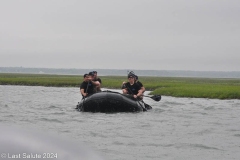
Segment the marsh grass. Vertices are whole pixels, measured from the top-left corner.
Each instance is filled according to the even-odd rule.
[[[225,99],[240,99],[240,79],[223,79],[201,78],[186,78],[164,77],[144,77],[144,76],[139,79],[144,85],[146,89],[152,91],[150,94],[157,94],[169,96],[180,97],[210,98]],[[43,86],[66,87],[79,87],[83,79],[82,75],[57,75],[35,74],[10,74],[0,73],[0,85],[16,85],[39,86]],[[102,87],[112,89],[120,89],[123,81],[127,81],[127,76],[101,76],[102,82],[103,82]]]

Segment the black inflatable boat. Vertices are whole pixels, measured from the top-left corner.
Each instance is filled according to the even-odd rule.
[[[81,100],[83,101],[79,102],[76,108],[77,109],[80,111],[85,112],[105,112],[103,113],[112,112],[138,112],[145,111],[152,108],[152,107],[140,100],[138,100],[134,99],[131,95],[127,95],[116,92],[108,91],[104,91],[93,94]]]

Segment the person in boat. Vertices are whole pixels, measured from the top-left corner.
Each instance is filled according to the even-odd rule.
[[[80,93],[81,93],[83,97],[87,97],[87,96],[92,94],[95,93],[96,93],[95,86],[98,86],[99,84],[99,82],[94,82],[93,79],[93,74],[84,74],[84,79],[80,86]]]
[[[142,99],[143,97],[143,93],[141,89],[141,86],[135,82],[135,75],[130,73],[129,75],[128,73],[128,82],[123,85],[122,88],[123,94],[128,94],[133,95],[134,98]]]
[[[142,95],[145,91],[145,88],[142,83],[138,80],[138,76],[132,71],[130,71],[128,75],[133,75],[135,82],[135,83],[141,87],[141,89]],[[126,87],[123,86],[126,84],[125,80],[122,84],[122,89]]]
[[[143,103],[146,109],[152,109],[152,107],[144,102],[143,99],[143,93],[145,92],[145,88],[142,83],[138,80],[138,76],[134,74],[135,73],[131,71],[128,75],[128,78],[129,82],[123,82],[122,88],[123,94],[132,94],[134,98],[136,98],[140,99]],[[131,78],[132,77],[134,78]]]
[[[98,92],[101,91],[101,87],[102,81],[101,80],[97,75],[97,71],[92,71],[94,75],[93,76],[93,81],[96,81],[94,82],[98,81],[99,82],[99,86],[96,87],[96,91]]]

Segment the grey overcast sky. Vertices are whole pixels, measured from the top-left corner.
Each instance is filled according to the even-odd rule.
[[[0,67],[31,67],[36,68],[41,67],[46,68],[115,69],[191,70],[202,71],[240,71],[240,0],[0,0]]]

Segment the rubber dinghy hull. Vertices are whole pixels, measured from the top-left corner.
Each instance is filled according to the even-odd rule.
[[[80,102],[78,103],[77,108],[79,111],[86,112],[105,112],[103,113],[112,112],[138,112],[145,111],[145,103],[141,102],[143,101],[138,101],[133,98],[129,95],[125,95],[117,92],[107,91],[103,91],[91,95],[87,97]],[[148,109],[152,108],[149,105],[148,104]]]

